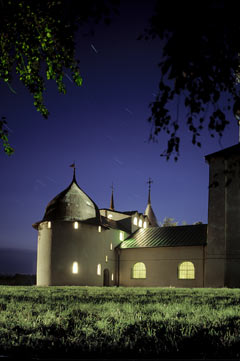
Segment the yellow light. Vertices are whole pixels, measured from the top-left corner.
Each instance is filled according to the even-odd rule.
[[[136,217],[134,217],[133,224],[136,225],[137,225],[138,221],[138,218]]]
[[[195,268],[193,263],[191,262],[185,261],[187,262],[183,262],[179,265],[178,272],[178,278],[181,279],[195,279]]]
[[[112,219],[113,215],[112,214],[108,214],[107,218]]]
[[[108,262],[108,256],[106,254],[105,261]]]
[[[112,282],[114,279],[114,274],[112,273],[111,278]]]
[[[110,250],[114,249],[113,248],[112,242],[110,245]]]
[[[148,222],[144,221],[143,226],[143,228],[147,228],[147,223]]]
[[[74,222],[74,229],[78,229],[78,222]]]
[[[72,268],[72,272],[73,274],[77,274],[78,272],[78,262],[73,262]]]
[[[142,227],[143,221],[142,223],[142,219],[140,219],[139,222],[139,227]]]
[[[121,230],[119,236],[120,241],[123,241],[124,237],[124,234]]]
[[[97,267],[97,275],[99,275],[100,277],[101,273],[101,264],[98,264]]]
[[[143,262],[139,262],[135,264],[134,265],[132,271],[132,277],[136,279],[145,278],[146,278],[146,267],[144,263]]]
[[[98,231],[100,234],[101,230],[101,226],[98,226]]]
[[[48,221],[48,226],[47,224],[48,229],[51,229],[51,221]]]

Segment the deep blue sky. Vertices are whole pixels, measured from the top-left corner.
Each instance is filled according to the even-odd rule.
[[[160,154],[164,148],[164,144],[149,143],[148,138],[151,129],[147,119],[150,115],[149,105],[157,92],[160,73],[157,65],[161,59],[161,49],[159,40],[141,41],[135,40],[143,30],[152,12],[154,1],[122,1],[120,17],[114,17],[111,26],[100,25],[95,27],[96,34],[92,37],[83,37],[79,35],[77,39],[77,49],[83,81],[82,87],[78,88],[66,77],[67,95],[60,95],[54,83],[49,83],[46,95],[46,103],[51,113],[48,120],[43,119],[35,110],[31,96],[23,86],[14,80],[12,87],[18,94],[12,93],[4,83],[0,82],[1,114],[6,116],[11,130],[10,141],[16,152],[11,158],[0,152],[1,175],[0,180],[1,203],[0,214],[0,247],[29,249],[36,250],[37,244],[37,232],[30,226],[35,222],[41,220],[48,202],[70,184],[72,177],[72,169],[68,166],[75,161],[78,184],[96,203],[101,209],[110,205],[110,187],[113,181],[115,189],[115,209],[120,210],[136,210],[144,212],[147,202],[147,180],[150,176],[154,182],[152,188],[152,206],[160,223],[166,217],[172,217],[180,223],[184,221],[190,224],[196,221],[207,222],[208,199],[208,167],[203,156],[221,149],[218,139],[212,139],[206,130],[201,139],[203,144],[201,149],[192,146],[190,136],[186,129],[182,130],[181,155],[177,163],[172,160],[167,162]],[[237,122],[233,120],[221,140],[222,148],[238,143]],[[184,120],[184,112],[179,116]]]

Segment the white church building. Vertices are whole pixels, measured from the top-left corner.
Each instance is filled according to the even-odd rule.
[[[148,203],[144,214],[137,211],[119,211],[114,208],[113,191],[109,208],[99,208],[94,202],[78,185],[74,171],[73,178],[69,186],[54,198],[47,206],[43,219],[32,226],[38,231],[37,272],[37,286],[61,285],[102,286],[166,287],[170,286],[179,287],[240,287],[240,145],[238,144],[206,156],[205,160],[209,165],[209,189],[208,224],[191,225],[170,227],[159,227],[151,204],[150,183],[149,188]]]

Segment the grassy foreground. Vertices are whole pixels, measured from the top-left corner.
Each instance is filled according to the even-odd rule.
[[[48,287],[44,288],[15,286],[0,286],[0,355],[13,355],[20,352],[26,356],[39,357],[49,356],[106,357],[177,357],[202,358],[206,357],[225,358],[240,358],[240,289],[191,289],[159,288],[108,288],[86,287]]]

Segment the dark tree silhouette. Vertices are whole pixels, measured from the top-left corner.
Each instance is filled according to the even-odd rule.
[[[46,0],[42,1],[24,0],[0,0],[0,80],[3,80],[11,88],[12,77],[15,76],[20,80],[33,96],[36,109],[47,119],[49,113],[43,101],[43,94],[45,90],[45,81],[51,79],[55,80],[58,88],[59,92],[66,93],[66,88],[63,79],[66,69],[70,70],[73,81],[79,87],[82,83],[82,79],[80,74],[79,63],[75,56],[75,48],[74,35],[79,27],[91,21],[96,24],[102,19],[106,24],[110,22],[110,14],[115,8],[116,0],[83,0],[79,1],[69,0]],[[6,119],[4,116],[0,122],[0,138],[6,154],[12,154],[13,150],[8,141],[8,129],[6,126]]]
[[[159,91],[155,100],[150,105],[152,114],[149,119],[153,126],[150,139],[158,139],[159,132],[166,132],[168,136],[167,148],[163,153],[168,159],[173,153],[178,160],[180,139],[178,132],[181,125],[179,119],[179,113],[177,108],[176,115],[171,114],[169,107],[174,101],[178,109],[180,99],[183,98],[186,112],[186,122],[192,135],[192,143],[200,147],[201,143],[199,139],[202,128],[207,125],[211,135],[217,134],[221,137],[233,111],[239,121],[240,110],[239,91],[240,72],[239,74],[240,32],[239,14],[236,2],[223,0],[193,1],[186,0],[176,1],[157,1],[155,13],[150,21],[150,25],[140,37],[146,39],[159,37],[163,52],[163,56],[159,65],[161,72],[161,78],[159,84]],[[206,120],[206,112],[211,108],[211,115]],[[227,102],[221,99],[225,93]]]
[[[183,96],[186,113],[186,122],[192,135],[192,143],[201,146],[199,138],[202,128],[207,125],[213,137],[216,133],[221,136],[229,120],[229,115],[232,111],[239,121],[240,117],[239,71],[240,35],[240,27],[238,5],[237,1],[217,0],[170,0],[166,1],[156,0],[156,7],[148,28],[142,37],[149,39],[159,37],[164,52],[159,66],[162,74],[159,84],[159,91],[154,102],[150,103],[151,113],[149,120],[153,126],[150,138],[157,139],[160,132],[166,132],[168,136],[167,148],[163,153],[168,159],[173,153],[178,159],[180,140],[178,133],[180,126],[179,116],[171,114],[169,107],[174,101],[178,110],[179,98]],[[0,0],[0,77],[10,88],[13,74],[20,79],[33,96],[35,108],[45,117],[49,115],[43,101],[46,80],[55,79],[59,91],[65,93],[66,89],[63,79],[64,73],[68,68],[76,85],[80,86],[82,82],[78,61],[75,56],[74,36],[79,26],[87,23],[91,20],[98,22],[103,19],[106,23],[110,23],[110,16],[116,8],[117,0],[46,0],[42,1],[24,0]],[[7,154],[11,154],[13,150],[8,143],[8,132],[4,118],[0,123],[0,139]],[[212,105],[211,114],[206,120],[206,114],[209,104]],[[227,104],[221,100],[225,93],[228,99]]]

